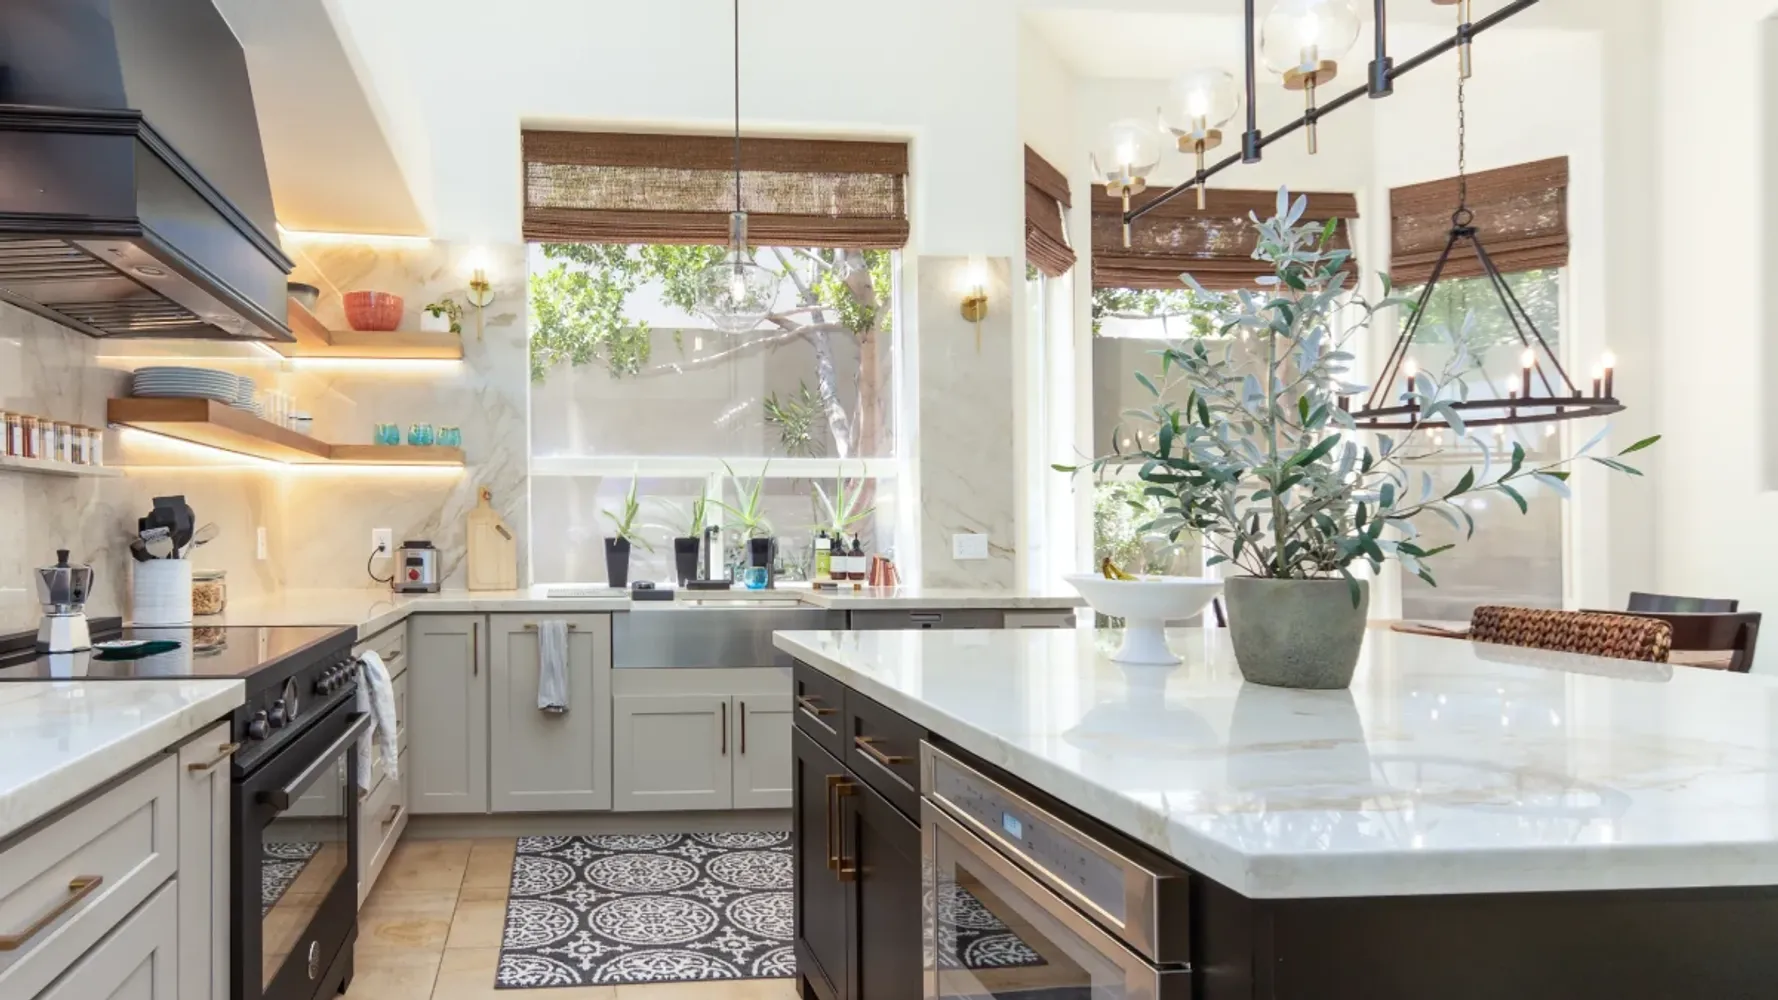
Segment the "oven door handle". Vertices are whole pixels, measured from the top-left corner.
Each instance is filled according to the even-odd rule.
[[[289,810],[300,796],[302,790],[323,770],[330,765],[339,752],[362,736],[371,726],[373,718],[367,713],[360,714],[344,733],[295,778],[280,788],[269,789],[259,793],[259,800],[279,810]]]

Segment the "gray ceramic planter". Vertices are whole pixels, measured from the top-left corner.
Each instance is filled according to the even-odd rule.
[[[1368,582],[1360,581],[1360,601],[1355,608],[1345,580],[1285,580],[1234,576],[1225,583],[1231,635],[1239,668],[1247,681],[1272,686],[1305,689],[1343,689],[1350,685],[1365,632],[1369,597]]]

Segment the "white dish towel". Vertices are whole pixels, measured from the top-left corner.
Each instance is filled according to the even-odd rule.
[[[391,677],[386,666],[376,652],[367,651],[359,658],[359,680],[356,710],[371,715],[372,725],[366,739],[360,740],[357,779],[359,788],[369,791],[372,771],[372,751],[380,752],[385,773],[390,778],[398,778],[398,755],[396,714]]]
[[[539,655],[538,710],[554,713],[567,713],[569,704],[568,679],[568,624],[560,619],[541,622],[538,627]]]

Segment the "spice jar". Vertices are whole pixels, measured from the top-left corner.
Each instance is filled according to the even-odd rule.
[[[11,456],[16,456],[18,452],[17,438],[20,432],[20,414],[5,412],[0,414],[0,455]]]
[[[71,460],[76,464],[86,465],[90,463],[90,443],[91,429],[83,425],[72,425],[72,432],[73,439]]]
[[[48,451],[50,458],[55,461],[72,464],[73,460],[73,426],[65,422],[53,421],[51,425],[54,441]]]
[[[227,593],[226,570],[192,570],[192,612],[194,616],[203,616],[220,614],[225,610],[227,602]]]
[[[88,464],[99,466],[104,465],[103,458],[104,428],[88,428]]]

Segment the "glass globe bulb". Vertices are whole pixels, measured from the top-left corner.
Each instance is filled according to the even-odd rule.
[[[722,261],[704,270],[699,278],[695,311],[706,318],[719,330],[729,333],[743,333],[755,328],[776,310],[781,284],[777,274],[754,261],[749,253],[731,251]]]
[[[1187,73],[1176,79],[1170,87],[1171,103],[1163,114],[1162,125],[1178,139],[1193,141],[1204,139],[1210,130],[1219,129],[1233,119],[1241,107],[1242,97],[1235,76],[1225,71],[1214,68],[1204,68]]]
[[[1358,38],[1360,24],[1358,13],[1351,0],[1278,0],[1262,23],[1260,42],[1262,56],[1268,69],[1280,75],[1294,71],[1313,74],[1322,61],[1338,61],[1351,51]]]
[[[1096,183],[1106,184],[1107,190],[1114,193],[1126,188],[1133,192],[1143,190],[1148,175],[1158,166],[1161,156],[1162,139],[1157,129],[1136,119],[1125,119],[1112,123],[1090,156]]]

